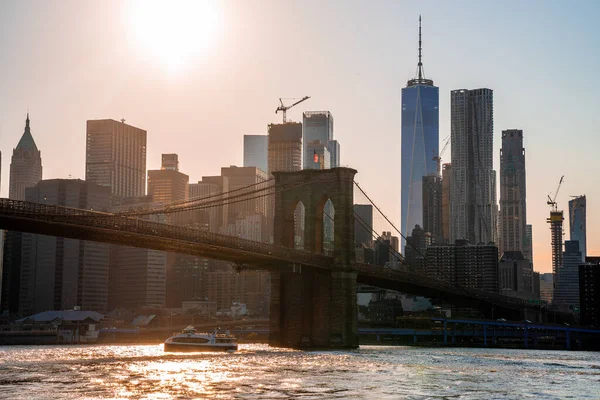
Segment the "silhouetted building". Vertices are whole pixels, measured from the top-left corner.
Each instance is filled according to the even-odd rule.
[[[357,204],[353,205],[355,217],[355,230],[354,228],[355,236],[355,241],[360,244],[367,245],[372,242],[373,238],[373,206],[369,204]]]
[[[426,255],[427,262],[426,273],[430,278],[439,279],[457,285],[496,293],[499,291],[498,250],[494,244],[481,244],[473,245],[463,240],[459,240],[453,245],[433,245],[427,248]]]
[[[442,231],[443,243],[449,243],[450,239],[450,203],[451,181],[452,176],[450,163],[443,164],[442,181]]]
[[[160,170],[148,170],[148,194],[154,203],[163,204],[180,203],[188,199],[188,187],[189,177],[178,170],[177,154],[169,155],[162,154],[162,165]],[[180,307],[183,300],[188,300],[180,296],[181,292],[178,284],[181,281],[178,276],[177,262],[186,263],[187,256],[179,255],[175,253],[167,253],[166,274],[166,307]],[[187,220],[194,217],[194,211],[187,211],[168,215],[166,219],[168,223],[180,226],[188,226]]]
[[[166,284],[167,252],[128,246],[111,245],[110,279],[109,294],[109,309],[122,308],[165,307]],[[160,203],[152,202],[152,196],[147,196],[124,198],[120,205],[111,207],[111,212],[127,211],[132,209],[160,207]],[[160,223],[166,223],[166,216],[162,214],[155,214],[138,218]]]
[[[554,293],[554,273],[544,273],[540,274],[539,281],[540,295],[540,299],[549,303],[551,303],[553,299]]]
[[[25,130],[19,142],[13,152],[10,168],[9,198],[15,200],[25,200],[25,190],[36,185],[42,178],[42,172],[41,151],[39,151],[31,134],[29,114],[27,114]]]
[[[505,295],[525,299],[532,299],[536,298],[534,293],[533,274],[530,261],[524,258],[523,254],[519,251],[505,251],[498,264],[500,292]]]
[[[79,306],[83,309],[105,313],[107,309],[109,269],[109,244],[28,233],[23,233],[22,242],[21,279],[19,311],[23,316],[49,310],[71,309],[75,306]],[[26,189],[26,200],[31,202],[98,211],[107,211],[110,203],[110,189],[77,179],[54,179],[40,181],[36,186]]]
[[[270,124],[268,138],[268,172],[270,174],[276,171],[298,171],[302,169],[302,124],[289,122],[284,124]]]
[[[194,198],[210,196],[216,196],[209,199],[222,201],[224,198],[224,193],[229,192],[229,179],[225,176],[203,176],[201,181],[196,184],[192,184],[189,188],[190,192],[189,194],[190,198]],[[211,218],[210,228],[211,232],[217,233],[222,229],[227,226],[229,217],[229,204],[222,204],[218,207],[211,207],[208,213],[214,217],[214,224]]]
[[[533,269],[533,244],[532,225],[527,223],[526,228],[526,235],[524,247],[523,254],[526,259],[530,260]]]
[[[554,276],[553,280],[555,288],[558,278],[557,274],[563,263],[563,223],[564,219],[562,210],[558,211],[552,210],[546,222],[550,224],[551,234],[552,265],[552,272]]]
[[[582,261],[585,260],[587,248],[586,229],[586,196],[582,195],[569,201],[569,217],[570,239],[575,240],[579,242],[579,248],[582,254]]]
[[[404,237],[408,236],[412,228],[416,225],[423,226],[423,208],[422,177],[437,173],[437,164],[433,157],[439,155],[439,88],[435,86],[433,80],[425,78],[421,58],[421,22],[419,18],[419,47],[417,76],[407,82],[407,86],[402,91],[401,152],[401,232]],[[404,247],[404,239],[401,246]]]
[[[426,266],[426,258],[425,256],[427,248],[432,245],[432,241],[431,234],[422,229],[419,225],[416,225],[412,231],[411,235],[407,237],[404,253],[404,262],[411,270],[420,273],[424,271]]]
[[[443,243],[442,212],[442,177],[435,175],[429,175],[422,178],[423,184],[422,189],[423,197],[422,201],[423,207],[423,230],[431,234],[432,243]]]
[[[565,241],[565,249],[563,255],[563,264],[555,278],[554,303],[560,306],[568,307],[570,310],[575,311],[579,308],[579,266],[582,262],[581,252],[579,249],[579,241],[573,240]]]
[[[462,89],[451,91],[451,128],[452,164],[452,183],[450,201],[450,213],[451,241],[465,239],[472,243],[485,243],[496,242],[497,230],[496,174],[493,168],[493,91],[489,89],[479,89],[471,90]]]
[[[268,135],[244,135],[243,166],[246,167],[256,167],[266,172],[268,171]]]
[[[527,244],[526,195],[525,149],[523,147],[523,130],[503,130],[502,135],[502,147],[500,151],[500,206],[499,235],[499,250],[500,254],[507,252],[518,251],[529,257]]]
[[[114,201],[118,202],[118,198],[144,196],[146,191],[146,131],[127,124],[123,120],[119,122],[111,119],[87,120],[86,150],[86,166],[85,181],[103,186],[110,187],[113,195],[118,196]]]
[[[331,140],[330,142],[329,140],[330,160],[330,167],[332,168],[336,168],[341,166],[340,161],[340,145],[338,141],[336,140]]]
[[[268,184],[261,184],[268,180],[268,173],[256,167],[241,167],[231,166],[221,168],[221,176],[228,179],[228,191],[240,190],[235,194],[237,195],[267,187]],[[255,199],[229,204],[228,215],[228,224],[234,224],[238,214],[243,213],[246,215],[251,214],[260,214],[266,217],[270,215],[268,196],[262,196]],[[203,176],[203,181],[206,179]],[[249,186],[249,188],[242,189]]]
[[[21,138],[13,152],[10,168],[9,189],[9,198],[15,200],[25,200],[25,190],[34,186],[42,179],[42,169],[41,152],[37,147],[31,134],[29,114],[27,114],[25,129]],[[2,277],[0,297],[0,310],[16,314],[19,310],[19,305],[21,266],[22,232],[6,231],[3,249]]]
[[[581,325],[588,326],[600,327],[600,257],[586,257],[586,263],[579,266],[578,268],[580,303],[580,319]]]

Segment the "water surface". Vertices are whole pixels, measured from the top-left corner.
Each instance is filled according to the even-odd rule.
[[[0,399],[12,399],[149,398],[154,399],[185,398],[296,399],[515,399],[533,398],[554,399],[600,399],[600,353],[556,351],[454,348],[384,347],[367,345],[353,351],[309,352],[271,348],[265,345],[242,345],[237,353],[164,353],[161,345],[107,346],[24,346],[0,347]]]

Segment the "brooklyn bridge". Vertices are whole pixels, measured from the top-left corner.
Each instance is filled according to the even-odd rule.
[[[353,204],[355,187],[370,199],[353,179],[357,171],[347,167],[322,170],[305,170],[294,172],[275,172],[272,182],[231,192],[153,208],[109,213],[4,199],[0,199],[0,229],[125,245],[197,256],[226,261],[242,268],[269,270],[271,279],[270,322],[270,345],[293,347],[357,347],[357,288],[359,284],[437,299],[454,306],[478,309],[488,318],[544,320],[544,307],[515,298],[453,284],[441,272],[434,277],[408,268],[389,268],[356,261],[355,221],[361,218],[354,213]],[[273,211],[274,243],[270,244],[169,224],[149,221],[146,216],[177,213],[192,209],[207,209],[261,197],[272,199]],[[296,248],[294,238],[297,221],[294,215],[299,202],[305,207],[303,249]],[[332,248],[324,249],[323,226],[330,217],[334,225]],[[323,211],[329,201],[336,213],[332,217]]]

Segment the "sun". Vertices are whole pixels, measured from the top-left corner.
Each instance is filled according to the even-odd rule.
[[[218,31],[221,21],[220,10],[216,0],[134,0],[129,3],[128,19],[134,46],[138,46],[170,70],[179,69],[190,64],[203,53],[215,44]]]

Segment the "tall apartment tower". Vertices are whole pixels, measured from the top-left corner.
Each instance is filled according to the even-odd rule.
[[[452,154],[452,184],[450,200],[450,212],[451,242],[458,240],[467,239],[471,244],[497,242],[497,227],[496,174],[493,168],[493,90],[484,88],[472,90],[462,89],[451,91],[451,132]]]
[[[127,124],[122,120],[121,122],[109,119],[101,120],[88,120],[86,138],[86,167],[85,180],[88,182],[110,187],[113,195],[119,198],[144,196],[146,185],[146,131]]]
[[[243,156],[243,167],[257,167],[266,172],[268,169],[268,135],[244,135]]]
[[[439,88],[434,85],[433,80],[425,78],[422,61],[421,18],[419,16],[419,43],[417,76],[407,82],[407,87],[402,89],[402,116],[401,139],[401,231],[403,236],[408,237],[416,225],[423,226],[423,199],[422,180],[424,176],[437,173],[437,163],[433,158],[439,154]],[[405,248],[403,239],[400,247]]]
[[[502,135],[502,147],[500,151],[500,205],[499,236],[499,253],[501,257],[504,252],[520,251],[524,255],[528,254],[526,210],[526,185],[525,152],[523,145],[523,130],[503,130]]]
[[[268,172],[271,174],[276,171],[298,171],[302,169],[302,123],[289,122],[282,124],[270,124],[268,128]]]
[[[31,134],[29,114],[27,114],[25,130],[17,146],[13,151],[10,169],[9,198],[15,200],[25,200],[25,190],[36,185],[42,178],[42,172],[41,151],[39,151]]]
[[[41,153],[38,149],[31,134],[29,114],[27,114],[24,132],[13,153],[10,167],[9,190],[9,198],[15,200],[26,200],[26,189],[36,186],[42,179],[42,168]],[[2,282],[0,306],[1,310],[15,313],[19,311],[20,282],[21,270],[22,241],[23,233],[14,231],[8,231],[5,238],[2,271]]]
[[[582,262],[585,262],[585,258],[587,253],[586,236],[586,195],[581,195],[569,201],[569,217],[570,239],[579,242],[579,249],[582,254]]]
[[[340,153],[340,146],[338,142],[333,139],[333,117],[329,111],[309,111],[303,113],[303,144],[304,158],[303,169],[315,169],[314,153],[314,148],[309,148],[312,143],[313,146],[320,145],[326,148],[326,153],[330,155],[327,168],[334,168],[339,167]]]

